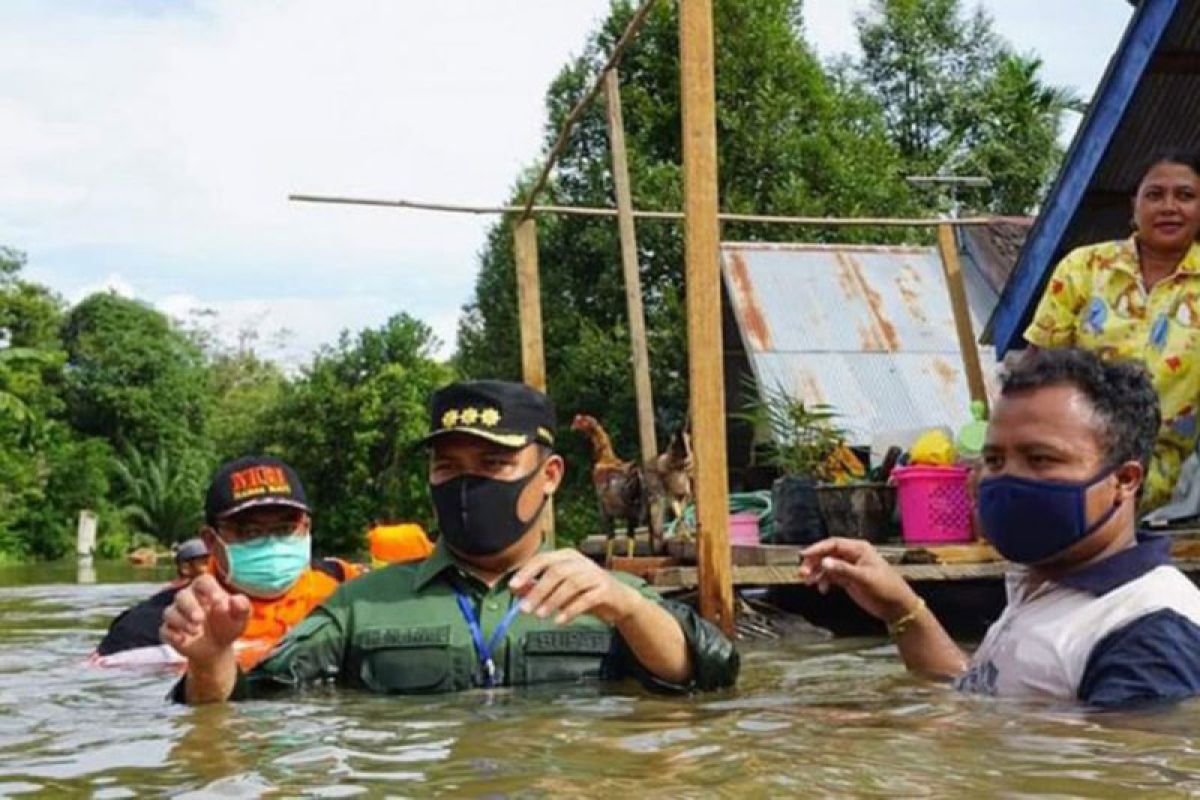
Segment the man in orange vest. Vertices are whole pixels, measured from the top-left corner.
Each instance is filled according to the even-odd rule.
[[[240,665],[246,670],[259,661],[287,631],[336,590],[340,583],[360,575],[362,568],[337,559],[311,557],[311,516],[304,489],[294,470],[284,462],[270,457],[245,457],[220,466],[208,490],[205,507],[206,525],[200,535],[210,551],[210,570],[225,588],[247,595],[251,605],[250,619],[235,647]],[[148,657],[128,654],[123,658],[110,657],[130,648],[120,644],[157,651],[164,647],[157,636],[162,613],[180,587],[171,587],[136,607],[153,603],[156,614],[123,614],[114,624],[97,652],[100,664],[145,663]],[[148,621],[144,632],[120,630],[123,619]],[[163,661],[182,660],[163,651],[154,657]],[[172,596],[162,603],[164,593]]]

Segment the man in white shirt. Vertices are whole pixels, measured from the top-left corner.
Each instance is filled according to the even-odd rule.
[[[953,679],[960,690],[1010,697],[1076,700],[1094,707],[1111,708],[1175,701],[1200,694],[1200,591],[1170,563],[1169,540],[1136,532],[1137,500],[1160,421],[1159,402],[1145,369],[1134,363],[1105,363],[1094,354],[1078,350],[1045,350],[1032,353],[1007,375],[990,421],[977,490],[978,512],[986,537],[1015,567],[1007,578],[1008,604],[970,661],[900,575],[866,541],[827,539],[805,550],[800,574],[823,591],[839,585],[864,609],[886,623],[910,672]]]

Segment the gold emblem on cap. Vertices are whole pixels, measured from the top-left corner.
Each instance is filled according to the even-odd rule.
[[[479,420],[482,425],[486,427],[494,427],[500,422],[501,416],[499,412],[493,408],[487,408],[482,411],[479,416]]]
[[[451,409],[445,412],[441,419],[443,429],[456,427],[459,422],[460,416],[459,411]]]
[[[462,410],[459,415],[460,423],[463,425],[473,425],[478,421],[479,415],[479,411],[471,406]]]

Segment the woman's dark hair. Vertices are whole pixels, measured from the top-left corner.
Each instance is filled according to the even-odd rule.
[[[1159,164],[1169,164],[1186,166],[1200,176],[1200,151],[1183,148],[1171,147],[1155,151],[1152,155],[1143,165],[1139,172],[1135,192],[1152,169]]]
[[[1002,394],[1006,396],[1048,386],[1067,385],[1075,387],[1083,393],[1104,425],[1102,444],[1107,466],[1114,466],[1130,461],[1137,461],[1147,468],[1161,423],[1160,402],[1144,364],[1132,361],[1106,362],[1093,352],[1068,348],[1064,349],[1040,349],[1025,356],[1002,379]]]

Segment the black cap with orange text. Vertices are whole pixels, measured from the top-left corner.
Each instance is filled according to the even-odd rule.
[[[303,486],[294,470],[281,460],[266,456],[249,456],[225,463],[216,471],[206,496],[205,513],[208,524],[213,525],[220,520],[252,507],[286,507],[299,509],[306,513],[310,511]]]

